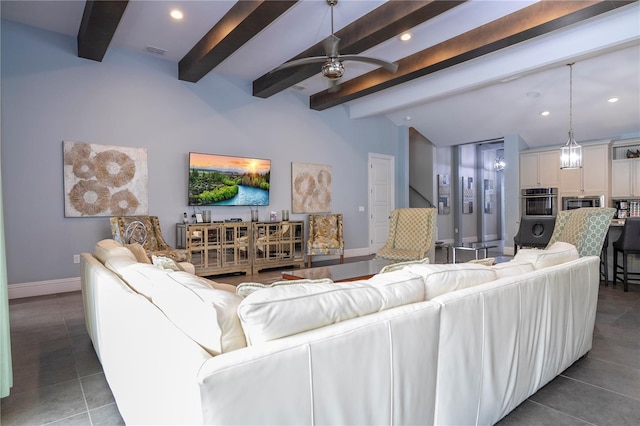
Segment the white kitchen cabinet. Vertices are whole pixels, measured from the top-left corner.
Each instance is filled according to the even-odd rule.
[[[572,195],[605,195],[608,199],[609,193],[609,176],[610,154],[610,143],[605,144],[583,145],[582,149],[583,161],[583,167],[575,169],[563,169],[559,171],[559,186],[561,194]]]
[[[640,158],[631,158],[629,159],[624,159],[612,160],[612,171],[611,175],[612,179],[611,198],[625,198],[640,197]]]
[[[526,152],[520,154],[520,185],[521,189],[543,187],[553,187],[557,188],[559,184],[560,158],[560,149],[553,150]]]

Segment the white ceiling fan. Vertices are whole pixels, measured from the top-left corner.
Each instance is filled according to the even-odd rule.
[[[393,73],[397,72],[398,66],[397,64],[374,58],[357,55],[340,55],[338,49],[340,39],[334,35],[333,7],[338,3],[338,0],[326,0],[331,9],[331,35],[324,40],[323,44],[326,55],[298,59],[287,62],[279,66],[272,71],[273,72],[288,68],[314,63],[323,63],[321,70],[323,75],[327,78],[334,81],[342,77],[345,70],[342,61],[357,61],[377,65]]]

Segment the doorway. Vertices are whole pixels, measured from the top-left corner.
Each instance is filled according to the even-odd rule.
[[[374,254],[384,245],[388,237],[390,213],[395,207],[395,157],[383,154],[369,153],[368,158],[369,230],[369,254]]]

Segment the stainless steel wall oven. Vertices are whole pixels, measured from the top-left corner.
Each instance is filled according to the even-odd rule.
[[[523,216],[556,216],[558,211],[558,188],[531,188],[521,190],[522,210]]]

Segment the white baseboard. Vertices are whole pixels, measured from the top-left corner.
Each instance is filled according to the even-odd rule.
[[[21,283],[8,285],[8,293],[9,299],[14,299],[46,295],[76,291],[81,290],[81,286],[80,277],[71,277],[71,278],[25,283]]]
[[[345,250],[345,257],[354,257],[367,256],[371,254],[368,248],[359,248],[355,249],[351,249]]]

